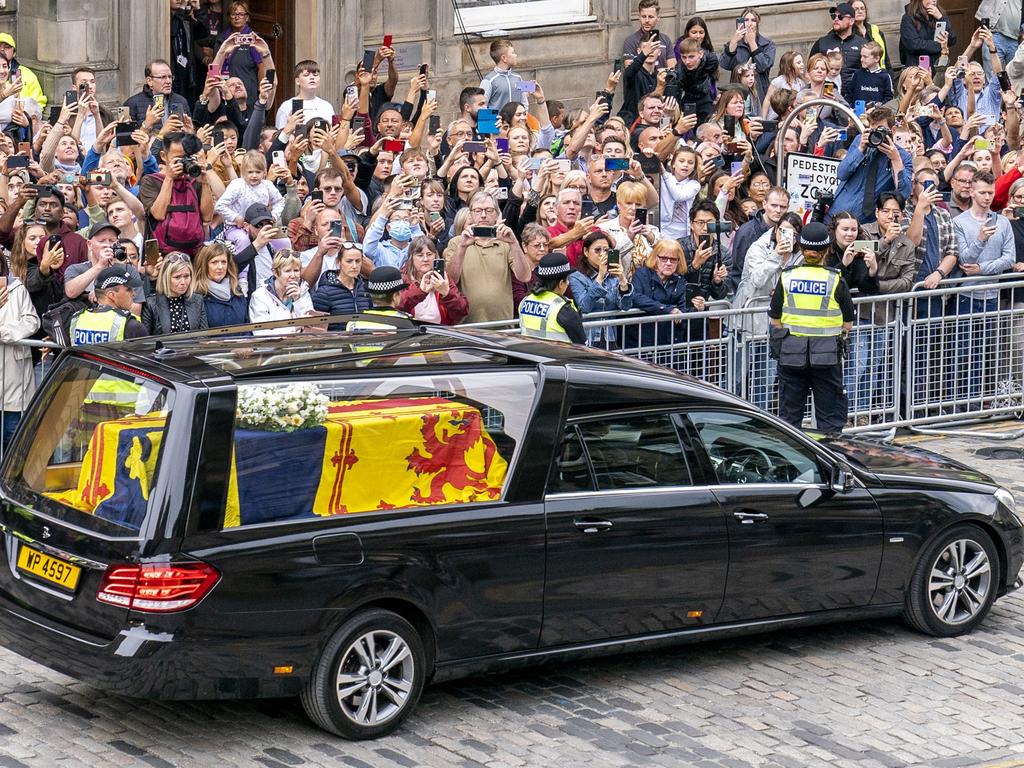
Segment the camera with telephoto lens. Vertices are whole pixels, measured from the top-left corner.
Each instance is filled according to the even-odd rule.
[[[193,155],[187,155],[180,158],[182,171],[183,175],[187,176],[194,179],[202,175],[203,169],[198,160]]]
[[[125,246],[120,243],[114,243],[112,246],[113,259],[120,262],[126,262],[128,259],[128,255]]]
[[[706,226],[707,233],[712,235],[725,234],[733,231],[734,227],[733,223],[729,221],[716,221],[712,222],[709,222]]]
[[[812,212],[812,221],[824,223],[826,215],[834,200],[834,194],[819,192],[814,206]]]
[[[881,127],[872,129],[868,134],[868,145],[873,148],[879,148],[888,139],[892,139],[892,130]]]

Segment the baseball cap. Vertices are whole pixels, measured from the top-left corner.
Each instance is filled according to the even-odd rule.
[[[6,43],[15,49],[16,47],[15,39],[8,33],[0,33],[0,44]]]
[[[106,229],[112,230],[119,237],[121,233],[120,229],[107,220],[100,220],[92,226],[89,232],[89,237],[90,239],[94,237],[100,232]]]
[[[841,3],[836,6],[830,8],[829,11],[830,15],[834,14],[837,16],[848,16],[853,17],[855,14],[853,7],[850,3]]]
[[[247,207],[244,218],[247,223],[253,226],[258,226],[264,223],[274,223],[274,216],[268,207],[260,203],[255,203]]]

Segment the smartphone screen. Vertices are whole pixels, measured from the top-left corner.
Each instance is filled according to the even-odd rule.
[[[304,105],[303,99],[297,98],[293,98],[291,101],[291,112],[294,113],[302,110]]]
[[[609,249],[607,253],[607,265],[612,266],[620,264],[620,251],[617,249]]]
[[[383,144],[383,150],[389,152],[399,154],[405,151],[405,143],[400,140],[386,139]]]
[[[273,84],[276,78],[276,70],[272,69],[267,69],[265,72],[265,78],[268,83]]]
[[[605,157],[605,171],[626,171],[629,167],[629,162],[628,158],[611,158]]]
[[[462,149],[466,152],[471,154],[484,153],[486,150],[486,146],[484,142],[472,141],[464,142]]]
[[[339,220],[335,220],[330,223],[330,236],[337,238],[342,236],[342,222]]]
[[[472,229],[472,233],[474,237],[483,238],[492,238],[496,237],[496,227],[492,226],[474,226]]]
[[[433,134],[440,130],[441,125],[440,116],[433,113],[429,118],[428,129],[429,133]]]

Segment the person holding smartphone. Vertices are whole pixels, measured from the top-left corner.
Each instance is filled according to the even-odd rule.
[[[415,207],[401,202],[397,197],[389,197],[384,200],[366,231],[364,239],[364,254],[376,266],[387,266],[400,267],[406,262],[410,244],[413,239],[424,235]]]
[[[580,313],[585,316],[589,313],[623,311],[631,309],[633,305],[633,288],[629,278],[625,273],[619,252],[613,249],[611,237],[599,230],[587,235],[583,241],[583,254],[575,270],[568,277],[573,298],[578,304]],[[617,344],[616,328],[598,328],[587,331],[587,345],[601,348],[615,348]]]
[[[760,100],[766,98],[770,82],[770,73],[774,65],[776,54],[776,45],[772,40],[760,34],[759,25],[761,18],[759,13],[753,8],[747,7],[736,19],[736,25],[734,33],[724,46],[718,63],[722,69],[729,70],[751,63],[755,72],[757,94]]]
[[[301,278],[301,265],[299,257],[290,250],[286,249],[274,254],[270,275],[249,297],[249,318],[252,323],[301,318],[316,314],[313,301],[307,285]],[[254,335],[271,335],[300,332],[299,328],[287,327],[253,331]],[[357,276],[361,257],[361,253],[355,267]],[[368,306],[368,296],[364,305]]]
[[[985,119],[978,127],[978,135],[983,135],[988,128],[999,121],[1002,108],[1003,93],[999,80],[1003,67],[990,30],[982,27],[975,30],[967,47],[963,54],[968,62],[963,79],[956,79],[947,97],[947,103],[959,107],[963,115],[984,115]],[[982,65],[970,60],[978,50],[988,51],[991,58],[991,75],[986,75]]]
[[[162,109],[156,109],[157,115],[151,118],[161,125],[165,124],[171,112],[170,106],[173,104],[180,114],[191,114],[189,103],[180,95],[172,92],[173,73],[170,65],[165,59],[153,59],[145,65],[145,84],[140,92],[131,96],[124,101],[123,105],[128,108],[131,119],[141,125],[150,120],[149,111],[158,106],[158,101],[163,103]]]
[[[0,424],[0,445],[5,451],[23,415],[36,389],[31,355],[28,348],[14,344],[34,335],[40,327],[40,322],[25,284],[11,272],[6,259],[0,259],[0,347],[2,351],[1,365],[3,374],[0,392],[2,407],[2,420]]]
[[[427,236],[418,236],[409,245],[407,258],[401,269],[401,277],[408,285],[400,292],[397,308],[420,321],[445,325],[459,324],[469,312],[468,302],[446,271],[444,261],[432,239]]]
[[[957,239],[960,269],[966,276],[995,275],[1011,270],[1016,262],[1016,249],[1012,227],[1007,219],[991,210],[994,193],[994,179],[991,173],[978,171],[971,181],[971,208],[952,220]],[[982,322],[965,319],[957,322],[957,368],[961,371],[969,371],[965,388],[961,378],[954,394],[957,399],[970,398],[973,402],[958,406],[967,410],[980,407],[983,369],[995,367],[995,356],[999,351],[987,347],[986,339],[992,339],[991,326],[995,319],[987,319]],[[957,315],[970,315],[996,311],[999,307],[999,290],[996,285],[958,294],[955,311]]]
[[[949,18],[936,0],[912,0],[905,7],[905,11],[901,19],[899,51],[900,58],[904,66],[918,66],[920,56],[929,56],[932,69],[938,64],[944,48],[948,51],[956,47],[957,37]],[[939,22],[944,23],[943,32],[936,29]]]

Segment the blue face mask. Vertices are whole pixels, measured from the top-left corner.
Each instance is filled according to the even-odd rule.
[[[412,240],[412,230],[410,224],[406,221],[401,221],[392,222],[389,226],[389,231],[391,240],[398,241],[404,243]]]

